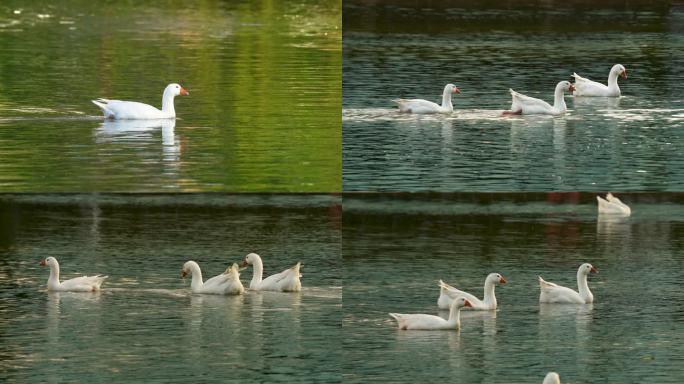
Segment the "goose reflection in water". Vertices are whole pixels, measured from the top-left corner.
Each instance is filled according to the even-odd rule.
[[[598,111],[607,109],[608,110],[618,109],[620,105],[621,97],[589,97],[575,96],[573,99],[573,106],[575,110],[584,112],[587,111]]]
[[[180,166],[181,154],[182,150],[180,140],[175,134],[176,119],[158,119],[156,120],[105,120],[95,129],[95,144],[135,144],[138,149],[142,146],[149,147],[158,145],[158,137],[156,133],[161,128],[162,144],[162,157],[164,165],[164,174],[169,175],[178,175]],[[156,148],[153,152],[157,153]]]

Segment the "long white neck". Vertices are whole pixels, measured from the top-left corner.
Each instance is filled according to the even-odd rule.
[[[175,115],[174,100],[175,96],[171,88],[165,90],[163,94],[162,105],[162,111],[169,115],[170,116],[175,117]]]
[[[191,285],[191,289],[194,291],[202,288],[204,283],[203,284],[203,280],[201,270],[198,264],[194,263],[190,265],[190,267],[192,275]]]
[[[456,305],[452,305],[450,309],[450,311],[448,321],[449,325],[454,327],[458,329],[459,327],[460,329],[460,309],[461,308]]]
[[[554,100],[554,109],[555,109],[559,112],[563,112],[567,110],[567,108],[564,97],[564,93],[563,84],[558,84],[555,89]]]
[[[448,88],[449,87],[445,87],[443,94],[442,103],[441,107],[446,110],[453,111],[452,98],[451,100],[452,94]]]
[[[60,283],[59,279],[60,275],[60,269],[59,265],[55,259],[55,263],[49,263],[50,273],[47,285],[48,284],[48,289],[59,287]]]
[[[619,69],[612,69],[609,74],[607,84],[608,84],[608,88],[610,92],[619,93],[620,91],[618,84],[618,77],[620,73]]]
[[[263,264],[261,259],[259,256],[255,256],[255,259],[252,264],[253,268],[253,275],[252,279],[250,283],[250,288],[254,289],[258,287],[262,281],[263,268]]]
[[[588,275],[583,273],[579,269],[577,273],[578,288],[578,292],[580,296],[584,299],[586,303],[593,303],[593,295],[590,290],[588,286]]]
[[[496,298],[495,295],[495,283],[489,280],[486,280],[484,287],[484,299],[483,301],[485,306],[491,306],[495,308],[496,308],[497,304]]]

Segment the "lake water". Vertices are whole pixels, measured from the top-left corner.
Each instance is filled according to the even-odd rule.
[[[532,194],[360,195],[344,198],[343,236],[344,284],[344,378],[349,383],[389,382],[423,382],[488,383],[540,383],[548,371],[558,371],[563,383],[681,383],[684,379],[684,369],[680,363],[684,342],[681,324],[684,319],[684,297],[678,283],[684,276],[684,243],[681,235],[684,230],[684,194],[621,194],[622,200],[632,206],[631,218],[597,218],[594,194]],[[495,312],[462,312],[462,331],[399,331],[387,312],[449,315],[437,309],[439,278],[481,297],[485,275],[499,271],[509,283],[496,288],[499,309]],[[596,301],[593,305],[540,305],[537,277],[576,288],[576,270],[582,262],[590,262],[600,271],[588,279]]]
[[[0,380],[8,382],[80,382],[92,380],[111,382],[283,382],[340,382],[341,351],[329,346],[341,344],[341,275],[339,198],[333,196],[207,195],[17,195],[0,195],[0,287],[1,307]],[[302,293],[247,293],[237,297],[194,295],[189,292],[189,280],[180,279],[180,269],[187,259],[197,260],[206,278],[221,273],[230,262],[241,260],[250,250],[260,253],[264,260],[266,274],[274,273],[302,260]],[[63,278],[99,273],[109,275],[100,293],[47,293],[45,286],[49,272],[37,263],[48,255],[58,258]],[[242,284],[248,284],[252,271],[242,271]]]
[[[648,2],[605,2],[601,5],[578,1],[560,3],[517,2],[514,9],[506,2],[486,2],[479,6],[456,0],[418,8],[408,0],[395,3],[350,1],[344,3],[343,75],[343,185],[345,191],[600,191],[609,189],[627,191],[684,191],[683,135],[684,119],[684,87],[680,76],[684,46],[684,9],[663,2],[656,6]],[[500,113],[511,106],[509,88],[552,102],[556,82],[570,79],[572,72],[605,83],[612,64],[625,64],[629,79],[619,81],[623,97],[618,99],[565,97],[569,110],[563,117],[530,116],[501,118]],[[445,116],[399,115],[391,100],[395,98],[422,98],[438,102],[445,84],[452,82],[463,91],[453,98],[455,113]]]
[[[0,148],[0,192],[203,191],[329,192],[341,190],[341,134],[340,130],[341,70],[341,4],[337,1],[317,1],[289,0],[272,2],[256,1],[167,4],[102,4],[85,1],[63,3],[11,1],[0,4]],[[160,107],[163,88],[172,81],[182,84],[191,96],[176,98],[177,122],[169,124],[154,122],[131,124],[103,123],[100,111],[90,100],[101,97],[139,101]]]

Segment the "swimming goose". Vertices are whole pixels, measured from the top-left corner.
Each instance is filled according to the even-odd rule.
[[[503,115],[524,115],[535,114],[558,115],[565,113],[567,108],[564,98],[564,93],[567,91],[573,91],[574,87],[569,81],[561,81],[556,86],[554,94],[554,105],[552,106],[543,100],[527,96],[519,93],[510,88],[512,99],[511,109],[503,112]]]
[[[540,303],[552,303],[575,304],[585,304],[592,303],[594,299],[593,295],[589,289],[587,279],[589,273],[598,273],[595,267],[588,263],[584,263],[578,268],[577,275],[578,291],[549,282],[545,281],[541,276],[538,277],[540,286]]]
[[[102,98],[91,101],[102,110],[105,118],[118,120],[119,119],[171,119],[176,117],[174,105],[174,98],[179,95],[186,96],[190,94],[185,89],[178,84],[172,83],[167,86],[163,92],[162,105],[162,109],[160,110],[150,105],[142,103],[129,101],[111,100]]]
[[[439,281],[440,289],[440,295],[438,301],[438,307],[441,309],[449,309],[451,304],[455,298],[462,296],[469,300],[474,310],[495,310],[497,307],[497,301],[495,295],[495,286],[499,284],[505,284],[507,281],[503,276],[497,273],[491,273],[485,278],[484,291],[484,299],[481,300],[469,293],[457,289],[445,283],[441,280]]]
[[[620,64],[615,64],[611,69],[609,73],[607,86],[603,84],[582,77],[574,72],[572,76],[575,78],[574,89],[574,96],[609,97],[620,97],[621,95],[617,80],[619,76],[626,80],[627,76],[625,67]]]
[[[471,307],[470,301],[463,297],[459,297],[452,302],[450,309],[449,317],[447,321],[441,317],[427,314],[407,314],[389,313],[390,316],[397,320],[399,330],[456,330],[460,329],[460,309],[464,307]]]
[[[442,105],[437,104],[433,102],[422,99],[394,99],[392,101],[398,104],[399,110],[402,113],[427,114],[442,113],[449,113],[453,112],[453,107],[451,99],[451,95],[454,93],[460,93],[460,90],[454,84],[447,84],[443,90]]]
[[[92,292],[93,291],[99,291],[102,283],[109,276],[103,276],[99,275],[93,276],[82,276],[59,282],[60,272],[59,262],[53,257],[49,257],[39,262],[41,266],[48,266],[50,269],[50,273],[46,288],[50,291]]]

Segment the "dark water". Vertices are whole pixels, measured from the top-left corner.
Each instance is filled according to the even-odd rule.
[[[344,4],[343,75],[344,191],[567,191],[582,190],[681,191],[684,187],[682,132],[684,125],[684,89],[681,72],[684,46],[684,8],[662,3],[637,2],[600,5],[577,2],[538,4],[495,2],[471,5],[461,1],[429,3],[420,8],[403,1],[395,6],[355,1]],[[566,97],[569,112],[560,117],[531,116],[500,118],[501,111],[510,107],[509,88],[552,102],[556,82],[569,79],[573,72],[605,83],[610,67],[617,62],[627,67],[628,79],[618,81],[624,97],[610,100]],[[424,117],[398,115],[391,99],[400,97],[439,100],[445,83],[454,82],[463,93],[454,97],[454,115]]]
[[[597,219],[594,194],[495,194],[362,196],[344,198],[343,238],[344,280],[344,376],[346,382],[416,382],[420,381],[470,383],[540,383],[547,371],[559,371],[563,383],[634,383],[641,382],[680,383],[684,378],[684,370],[678,360],[684,351],[681,323],[684,318],[684,297],[678,283],[683,277],[684,196],[663,194],[623,194],[621,199],[632,206],[633,215],[625,219]],[[500,272],[509,283],[496,289],[499,308],[495,313],[462,312],[462,331],[399,331],[387,312],[440,314],[437,308],[439,278],[481,297],[484,278],[489,272]],[[592,262],[600,272],[588,280],[596,301],[592,306],[539,305],[538,275],[565,286],[576,287],[575,273],[581,262]]]
[[[0,347],[0,379],[10,382],[95,381],[118,382],[264,382],[340,382],[340,351],[329,346],[341,344],[341,276],[339,199],[332,196],[149,195],[145,196],[103,195],[34,195],[6,196],[0,197],[0,325],[2,340]],[[182,264],[191,258],[199,263],[205,278],[221,273],[230,262],[238,261],[249,251],[261,253],[267,274],[279,271],[301,259],[303,292],[294,294],[246,292],[242,297],[213,297],[189,294],[189,282],[179,277]],[[49,272],[37,262],[48,255],[59,259],[63,278],[99,273],[109,275],[100,294],[49,293],[44,289]],[[251,279],[251,270],[242,271],[243,285]]]
[[[5,1],[0,6],[0,152],[0,191],[14,192],[133,191],[340,191],[341,167],[340,101],[341,97],[341,4],[337,1],[288,0],[275,2],[254,0],[238,2],[138,3],[108,4],[80,1],[70,3]],[[157,123],[133,128],[125,124],[103,124],[100,110],[89,101],[99,97],[139,101],[160,107],[163,88],[172,81],[182,84],[191,95],[175,99],[178,120],[170,130]]]

